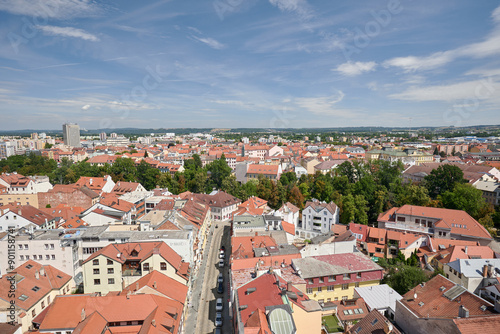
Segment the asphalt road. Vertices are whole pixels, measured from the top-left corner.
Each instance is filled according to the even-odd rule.
[[[222,333],[232,333],[231,319],[229,317],[229,281],[228,254],[231,254],[230,245],[230,226],[229,222],[218,222],[218,228],[215,228],[208,256],[201,295],[200,304],[198,310],[196,332],[198,334],[206,334],[213,333],[215,329],[216,299],[223,298],[224,307],[222,312],[223,314],[223,320]],[[219,268],[219,253],[222,245],[224,245],[226,249],[225,265],[224,268]],[[217,292],[217,279],[220,272],[222,272],[224,279],[224,291],[222,295]]]

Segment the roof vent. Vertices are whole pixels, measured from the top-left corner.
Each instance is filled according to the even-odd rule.
[[[254,287],[252,288],[248,288],[246,291],[246,293],[247,295],[252,293],[256,291],[256,288]]]
[[[419,304],[417,304],[421,307],[424,306],[424,302],[419,302]]]
[[[442,292],[446,289],[444,286],[441,286],[440,289],[441,293]]]

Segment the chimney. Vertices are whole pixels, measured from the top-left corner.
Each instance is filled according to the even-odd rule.
[[[35,271],[35,277],[38,281],[40,275],[38,271],[39,270]]]
[[[89,179],[89,184],[92,185],[93,183],[93,179],[91,179],[93,178]]]
[[[157,289],[157,283],[158,282],[154,281],[153,286],[154,289]]]
[[[292,291],[292,282],[287,282],[287,291],[290,292]]]
[[[86,317],[86,313],[84,308],[82,308],[81,313],[81,321],[84,321]]]
[[[40,270],[40,274],[41,276],[45,276],[45,271],[43,265]]]
[[[485,265],[483,267],[483,273],[482,271],[483,277],[483,278],[487,278],[488,274],[488,267],[489,266]]]
[[[465,251],[464,249],[465,254],[468,254],[468,246],[465,246]]]
[[[152,319],[151,323],[153,327],[156,327],[156,320],[154,319]]]
[[[488,278],[489,277],[493,277],[493,266],[492,264],[488,264],[487,271]]]
[[[462,305],[460,305],[459,310],[458,317],[461,318],[468,318],[469,316],[469,310],[465,307]]]

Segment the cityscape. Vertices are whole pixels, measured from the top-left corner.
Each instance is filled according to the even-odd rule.
[[[500,325],[500,70],[500,8],[498,3],[384,1],[338,2],[303,0],[240,0],[120,2],[77,0],[0,0],[1,32],[0,71],[0,334],[156,334],[332,334],[447,334],[496,332]]]

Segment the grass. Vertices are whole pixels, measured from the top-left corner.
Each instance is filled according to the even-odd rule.
[[[343,328],[339,326],[337,318],[333,315],[329,315],[331,316],[326,316],[322,318],[322,322],[325,326],[328,332],[330,333],[343,332]]]

